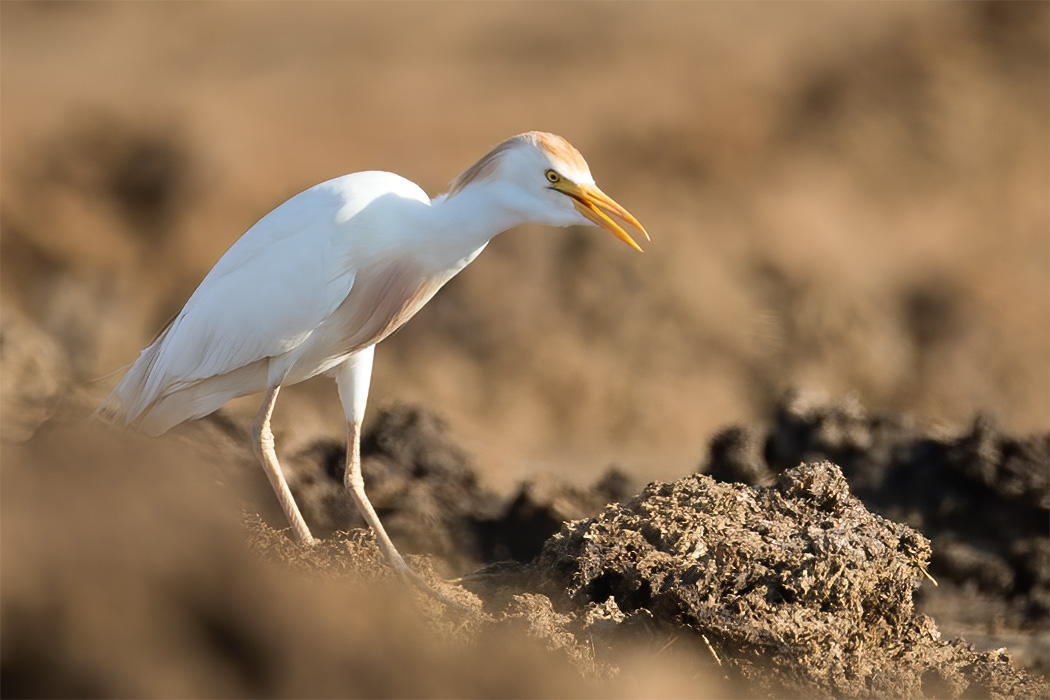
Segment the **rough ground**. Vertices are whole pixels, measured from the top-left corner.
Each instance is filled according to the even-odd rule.
[[[364,477],[392,536],[419,569],[463,609],[446,607],[393,581],[339,488],[342,449],[323,441],[292,458],[295,494],[324,543],[302,548],[254,514],[239,526],[229,519],[231,492],[256,489],[258,503],[243,506],[273,514],[273,502],[236,429],[222,414],[184,429],[194,444],[168,443],[183,456],[226,451],[207,488],[160,464],[130,476],[115,466],[100,472],[115,489],[110,495],[54,442],[60,435],[86,445],[80,457],[95,465],[118,449],[126,451],[108,464],[133,463],[149,452],[151,442],[110,444],[83,430],[55,425],[29,442],[4,448],[5,551],[22,565],[4,568],[2,678],[7,696],[202,695],[658,695],[720,697],[1046,697],[1046,500],[1037,494],[1046,465],[1045,435],[1021,441],[996,433],[983,418],[971,435],[932,437],[901,416],[870,416],[854,402],[818,406],[789,396],[768,428],[735,428],[715,437],[704,471],[670,482],[654,482],[641,489],[613,470],[587,490],[550,479],[502,497],[479,486],[473,465],[431,412],[406,405],[382,412],[365,438]],[[936,590],[948,626],[959,626],[945,600],[963,601],[971,629],[982,613],[971,596],[984,595],[985,636],[1008,629],[1020,643],[1020,666],[1009,648],[972,644],[943,633],[942,620],[923,611],[924,598]],[[983,528],[963,529],[943,501],[962,492],[970,519],[1000,524],[998,546]],[[857,497],[863,494],[884,513],[907,513],[915,528],[875,513]],[[794,462],[799,454],[806,463],[779,470],[777,457]],[[441,582],[437,574],[462,577],[458,586]],[[142,496],[129,504],[129,479]],[[843,465],[818,460],[834,454]]]
[[[697,635],[719,664],[707,672],[723,672],[742,696],[811,697],[949,697],[1037,695],[1047,691],[1044,683],[1017,673],[1003,654],[977,654],[963,642],[942,642],[934,620],[914,612],[913,593],[924,581],[930,543],[912,529],[874,516],[851,494],[838,466],[822,461],[786,470],[772,487],[752,489],[717,482],[702,475],[651,485],[626,506],[609,508],[597,518],[571,524],[548,543],[535,567],[551,578],[548,589],[582,607],[602,604],[611,619],[622,624],[643,619],[690,639],[699,657],[705,657]]]
[[[831,404],[815,402],[796,393],[778,406],[772,426],[765,430],[728,429],[714,438],[704,471],[725,480],[756,484],[771,481],[775,474],[808,459],[829,459],[841,466],[855,493],[869,508],[891,519],[906,523],[924,533],[933,543],[931,569],[940,581],[1008,603],[999,615],[1043,627],[1050,621],[1050,468],[1050,433],[1018,437],[1005,435],[990,417],[979,414],[969,429],[955,435],[932,431],[899,414],[866,412],[854,399]],[[1042,667],[1048,666],[1045,645],[1039,656]]]
[[[1050,620],[1050,528],[1047,523],[1050,506],[1050,434],[1016,438],[1003,434],[986,415],[977,417],[971,428],[955,435],[923,426],[917,420],[901,414],[868,412],[854,399],[823,403],[796,393],[779,403],[770,426],[731,427],[716,435],[699,470],[720,480],[769,487],[778,473],[804,462],[830,460],[841,467],[853,493],[872,511],[915,528],[934,544],[929,570],[942,586],[921,590],[920,604],[957,615],[968,605],[972,615],[951,628],[984,639],[997,627],[1035,634],[1034,638],[1014,640],[1025,663],[1046,672],[1050,667],[1044,631]],[[453,575],[479,564],[509,558],[524,562],[535,556],[561,523],[597,512],[605,503],[628,500],[641,487],[613,468],[589,488],[574,487],[551,478],[524,483],[508,500],[480,488],[470,458],[451,441],[433,413],[403,406],[381,413],[363,444],[364,469],[373,499],[385,520],[413,551],[435,553]],[[298,455],[294,490],[309,506],[307,516],[318,531],[334,531],[364,524],[343,497],[341,482],[343,451],[341,444],[321,442]],[[983,623],[976,609],[986,610]]]
[[[524,570],[503,567],[475,578],[490,587],[509,571],[514,588],[543,590],[592,643],[599,619],[605,631],[641,621],[702,637],[742,692],[884,697],[1030,695],[1043,686],[1023,684],[999,651],[977,654],[965,642],[942,642],[935,620],[914,611],[913,594],[935,596],[940,609],[952,598],[967,600],[976,593],[996,601],[986,607],[986,625],[1016,628],[1022,660],[1046,673],[1050,534],[1047,527],[1048,434],[1016,439],[999,433],[984,416],[964,435],[935,435],[902,415],[870,415],[854,400],[821,405],[796,394],[785,398],[767,429],[731,428],[715,437],[703,470],[723,480],[758,484],[758,491],[697,476],[669,484],[652,484],[625,507],[609,507],[597,519],[577,521],[547,541],[540,556]],[[613,471],[590,489],[528,483],[503,505],[477,487],[467,458],[449,442],[434,415],[403,407],[383,414],[366,443],[365,468],[387,521],[420,551],[442,551],[445,563],[490,562],[499,555],[527,562],[561,521],[599,510],[604,502],[629,500],[630,481]],[[337,492],[342,453],[333,446],[325,464],[333,492]],[[299,486],[307,502],[324,501]],[[449,543],[456,543],[459,557],[449,557]],[[906,517],[912,527],[892,522]]]

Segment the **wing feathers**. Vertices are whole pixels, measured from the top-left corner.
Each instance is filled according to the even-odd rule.
[[[408,320],[452,274],[433,277],[403,252],[402,243],[392,232],[411,229],[430,201],[416,185],[388,173],[358,173],[321,184],[289,200],[258,222],[217,262],[171,325],[144,351],[98,411],[118,423],[161,432],[184,420],[204,415],[231,398],[265,389],[268,383],[293,383],[326,371],[354,351],[378,342]]]
[[[307,342],[282,361],[288,362],[287,383],[295,383],[326,371],[352,353],[379,342],[394,332],[425,305],[452,275],[430,275],[413,260],[404,257],[376,264],[358,272],[353,288],[340,305],[315,330]]]
[[[227,372],[190,379],[176,379],[158,367],[158,358],[171,351],[166,346],[167,332],[143,352],[122,381],[100,407],[101,414],[114,422],[139,429],[149,434],[161,434],[178,423],[208,414],[234,398],[266,389],[269,376],[276,373],[288,383],[295,383],[330,369],[354,352],[379,342],[399,328],[427,302],[449,278],[442,276],[427,276],[415,262],[401,259],[358,273],[351,291],[333,312],[308,333],[304,333],[302,341],[282,352],[254,360]],[[230,352],[229,348],[218,350],[212,347],[198,359],[201,364],[212,363],[218,352]]]

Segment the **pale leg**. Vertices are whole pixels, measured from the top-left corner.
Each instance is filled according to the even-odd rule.
[[[348,422],[347,431],[347,460],[344,478],[344,483],[362,516],[374,532],[378,546],[392,568],[402,575],[415,576],[398,551],[386,532],[366,493],[361,470],[360,453],[360,420],[353,422]]]
[[[366,493],[361,470],[360,449],[360,433],[366,406],[375,346],[371,346],[353,355],[333,370],[347,423],[347,457],[344,483],[360,513],[375,534],[377,545],[386,558],[390,566],[400,574],[415,580],[420,579],[407,565],[386,532]]]
[[[359,511],[370,526],[375,535],[377,544],[387,560],[388,564],[405,580],[444,604],[466,611],[471,610],[462,603],[450,598],[436,589],[407,564],[387,534],[365,491],[361,470],[360,453],[360,436],[361,414],[357,413],[355,421],[348,421],[347,462],[344,483],[351,494]]]
[[[253,447],[292,529],[293,537],[297,541],[312,545],[315,541],[292,495],[277,458],[273,436],[270,426],[270,420],[280,387],[274,386],[267,390],[262,406],[252,427]]]
[[[461,602],[451,599],[431,586],[427,581],[410,568],[396,548],[385,530],[366,493],[361,470],[360,447],[361,427],[366,406],[372,366],[374,345],[353,355],[331,372],[335,376],[347,424],[347,457],[344,484],[351,495],[359,511],[374,533],[377,544],[390,566],[403,578],[441,602],[460,609],[469,610]]]

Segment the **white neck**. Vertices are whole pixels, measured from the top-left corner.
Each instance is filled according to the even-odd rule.
[[[432,199],[426,234],[427,244],[434,252],[452,262],[468,256],[473,257],[496,235],[526,221],[526,217],[514,203],[513,189],[499,182],[483,182],[470,185],[451,196],[443,194]]]

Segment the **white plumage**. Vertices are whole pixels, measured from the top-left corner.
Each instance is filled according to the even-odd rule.
[[[292,384],[328,370],[352,351],[378,342],[382,337],[363,337],[352,347],[340,347],[334,341],[333,314],[352,292],[360,294],[365,283],[383,284],[367,271],[390,266],[404,246],[397,233],[409,229],[389,224],[419,218],[431,202],[417,185],[390,173],[367,172],[348,175],[323,183],[292,197],[253,225],[217,262],[167,329],[145,350],[107,400],[103,409],[114,420],[157,436],[181,422],[209,414],[232,398],[264,390],[271,382]],[[353,336],[356,329],[337,329]]]
[[[205,416],[236,396],[267,392],[254,428],[255,447],[298,539],[313,541],[277,464],[269,419],[279,388],[327,372],[337,380],[348,427],[347,485],[393,566],[411,575],[370,506],[360,478],[359,438],[372,362],[373,347],[415,314],[448,280],[472,261],[494,235],[525,222],[562,226],[591,223],[601,225],[637,249],[636,243],[605,212],[616,214],[645,234],[637,220],[595,186],[585,161],[567,141],[551,134],[531,132],[504,141],[454,180],[449,193],[431,200],[420,187],[396,174],[372,171],[351,174],[317,185],[289,199],[261,219],[227,250],[201,283],[176,318],[140,356],[102,404],[99,412],[111,421],[157,436],[183,421]]]

